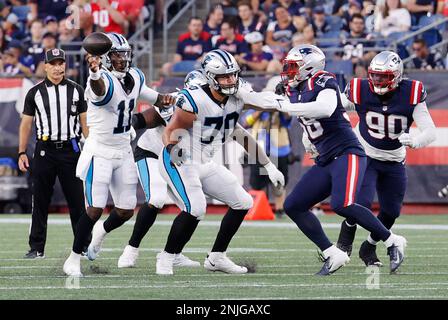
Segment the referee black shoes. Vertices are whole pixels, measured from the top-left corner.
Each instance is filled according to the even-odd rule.
[[[24,258],[27,259],[41,259],[45,258],[44,252],[40,252],[36,250],[32,249],[27,253],[25,254]]]

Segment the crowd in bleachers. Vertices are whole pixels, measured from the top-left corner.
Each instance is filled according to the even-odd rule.
[[[188,32],[179,37],[176,53],[173,60],[163,66],[162,73],[168,75],[176,72],[184,73],[195,67],[204,53],[214,48],[224,49],[234,54],[243,69],[257,72],[261,71],[275,73],[281,71],[281,61],[291,47],[303,43],[316,44],[327,52],[329,66],[345,71],[349,70],[358,76],[366,76],[366,67],[374,54],[399,39],[443,17],[448,17],[448,0],[260,0],[225,0],[211,8],[207,17],[192,17],[188,24]],[[45,50],[57,47],[74,52],[79,52],[83,38],[94,31],[117,32],[129,36],[143,23],[149,19],[150,9],[155,10],[154,30],[159,37],[162,26],[164,0],[0,0],[0,76],[44,76],[43,59]],[[445,69],[447,60],[445,44],[434,50],[429,47],[441,42],[446,34],[446,24],[442,24],[415,38],[410,38],[398,44],[397,50],[402,58],[410,57],[405,67],[423,69]],[[68,76],[76,78],[79,74],[79,56],[68,59]],[[188,0],[176,0],[169,12],[173,14]]]
[[[325,0],[241,0],[239,1],[224,1],[211,9],[207,17],[192,17],[187,25],[188,31],[180,36],[174,59],[163,66],[162,73],[168,75],[175,73],[185,73],[197,67],[202,55],[212,48],[224,49],[233,54],[243,69],[252,71],[281,72],[281,62],[291,47],[304,43],[317,45],[326,51],[328,63],[336,70],[350,71],[357,76],[365,78],[368,64],[375,54],[388,47],[394,42],[448,15],[448,1],[444,0]],[[423,69],[444,69],[446,60],[446,44],[434,50],[428,48],[442,41],[446,31],[446,24],[444,23],[419,35],[398,43],[396,49],[403,59],[409,58],[405,67]]]

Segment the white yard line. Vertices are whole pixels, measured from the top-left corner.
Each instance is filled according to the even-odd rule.
[[[269,228],[298,228],[293,222],[260,221],[246,221],[242,223],[244,227]],[[448,230],[448,225],[430,224],[398,224],[394,225],[394,229],[401,230]],[[6,218],[0,217],[0,224],[30,224],[32,218]],[[70,220],[66,218],[48,218],[48,224],[61,225],[70,225]],[[199,224],[202,226],[212,226],[217,227],[221,225],[221,221],[203,221]],[[330,229],[340,229],[340,223],[322,223],[322,227]],[[172,221],[156,221],[154,225],[171,226]],[[130,221],[125,224],[133,225],[135,221]]]

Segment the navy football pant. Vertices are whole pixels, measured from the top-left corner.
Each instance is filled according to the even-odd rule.
[[[317,245],[322,251],[330,247],[332,244],[325,234],[318,219],[309,211],[312,206],[331,195],[331,208],[338,214],[346,218],[350,218],[367,230],[374,234],[382,240],[386,240],[391,234],[372,213],[369,209],[357,204],[356,199],[360,189],[366,167],[366,157],[362,157],[352,154],[346,154],[337,158],[325,166],[321,166],[315,165],[307,171],[286,199],[284,206],[285,211],[307,237]]]
[[[357,203],[365,207],[370,209],[374,198],[375,192],[377,192],[380,209],[378,218],[388,230],[390,229],[400,214],[402,204],[406,190],[407,180],[407,174],[404,162],[393,162],[377,160],[367,157],[367,167],[364,178],[358,198]],[[347,219],[347,222],[352,225],[356,222],[352,219]],[[376,241],[380,241],[375,235],[371,234],[371,238]]]

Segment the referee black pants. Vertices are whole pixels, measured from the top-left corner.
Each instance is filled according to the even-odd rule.
[[[30,230],[29,243],[31,249],[43,252],[45,247],[47,232],[47,223],[49,206],[53,193],[56,177],[58,177],[68,205],[73,233],[75,234],[76,225],[81,215],[86,212],[84,198],[82,181],[75,176],[76,167],[80,152],[75,152],[71,144],[67,144],[58,149],[52,142],[43,142],[37,141],[31,172],[33,199],[32,222]]]

